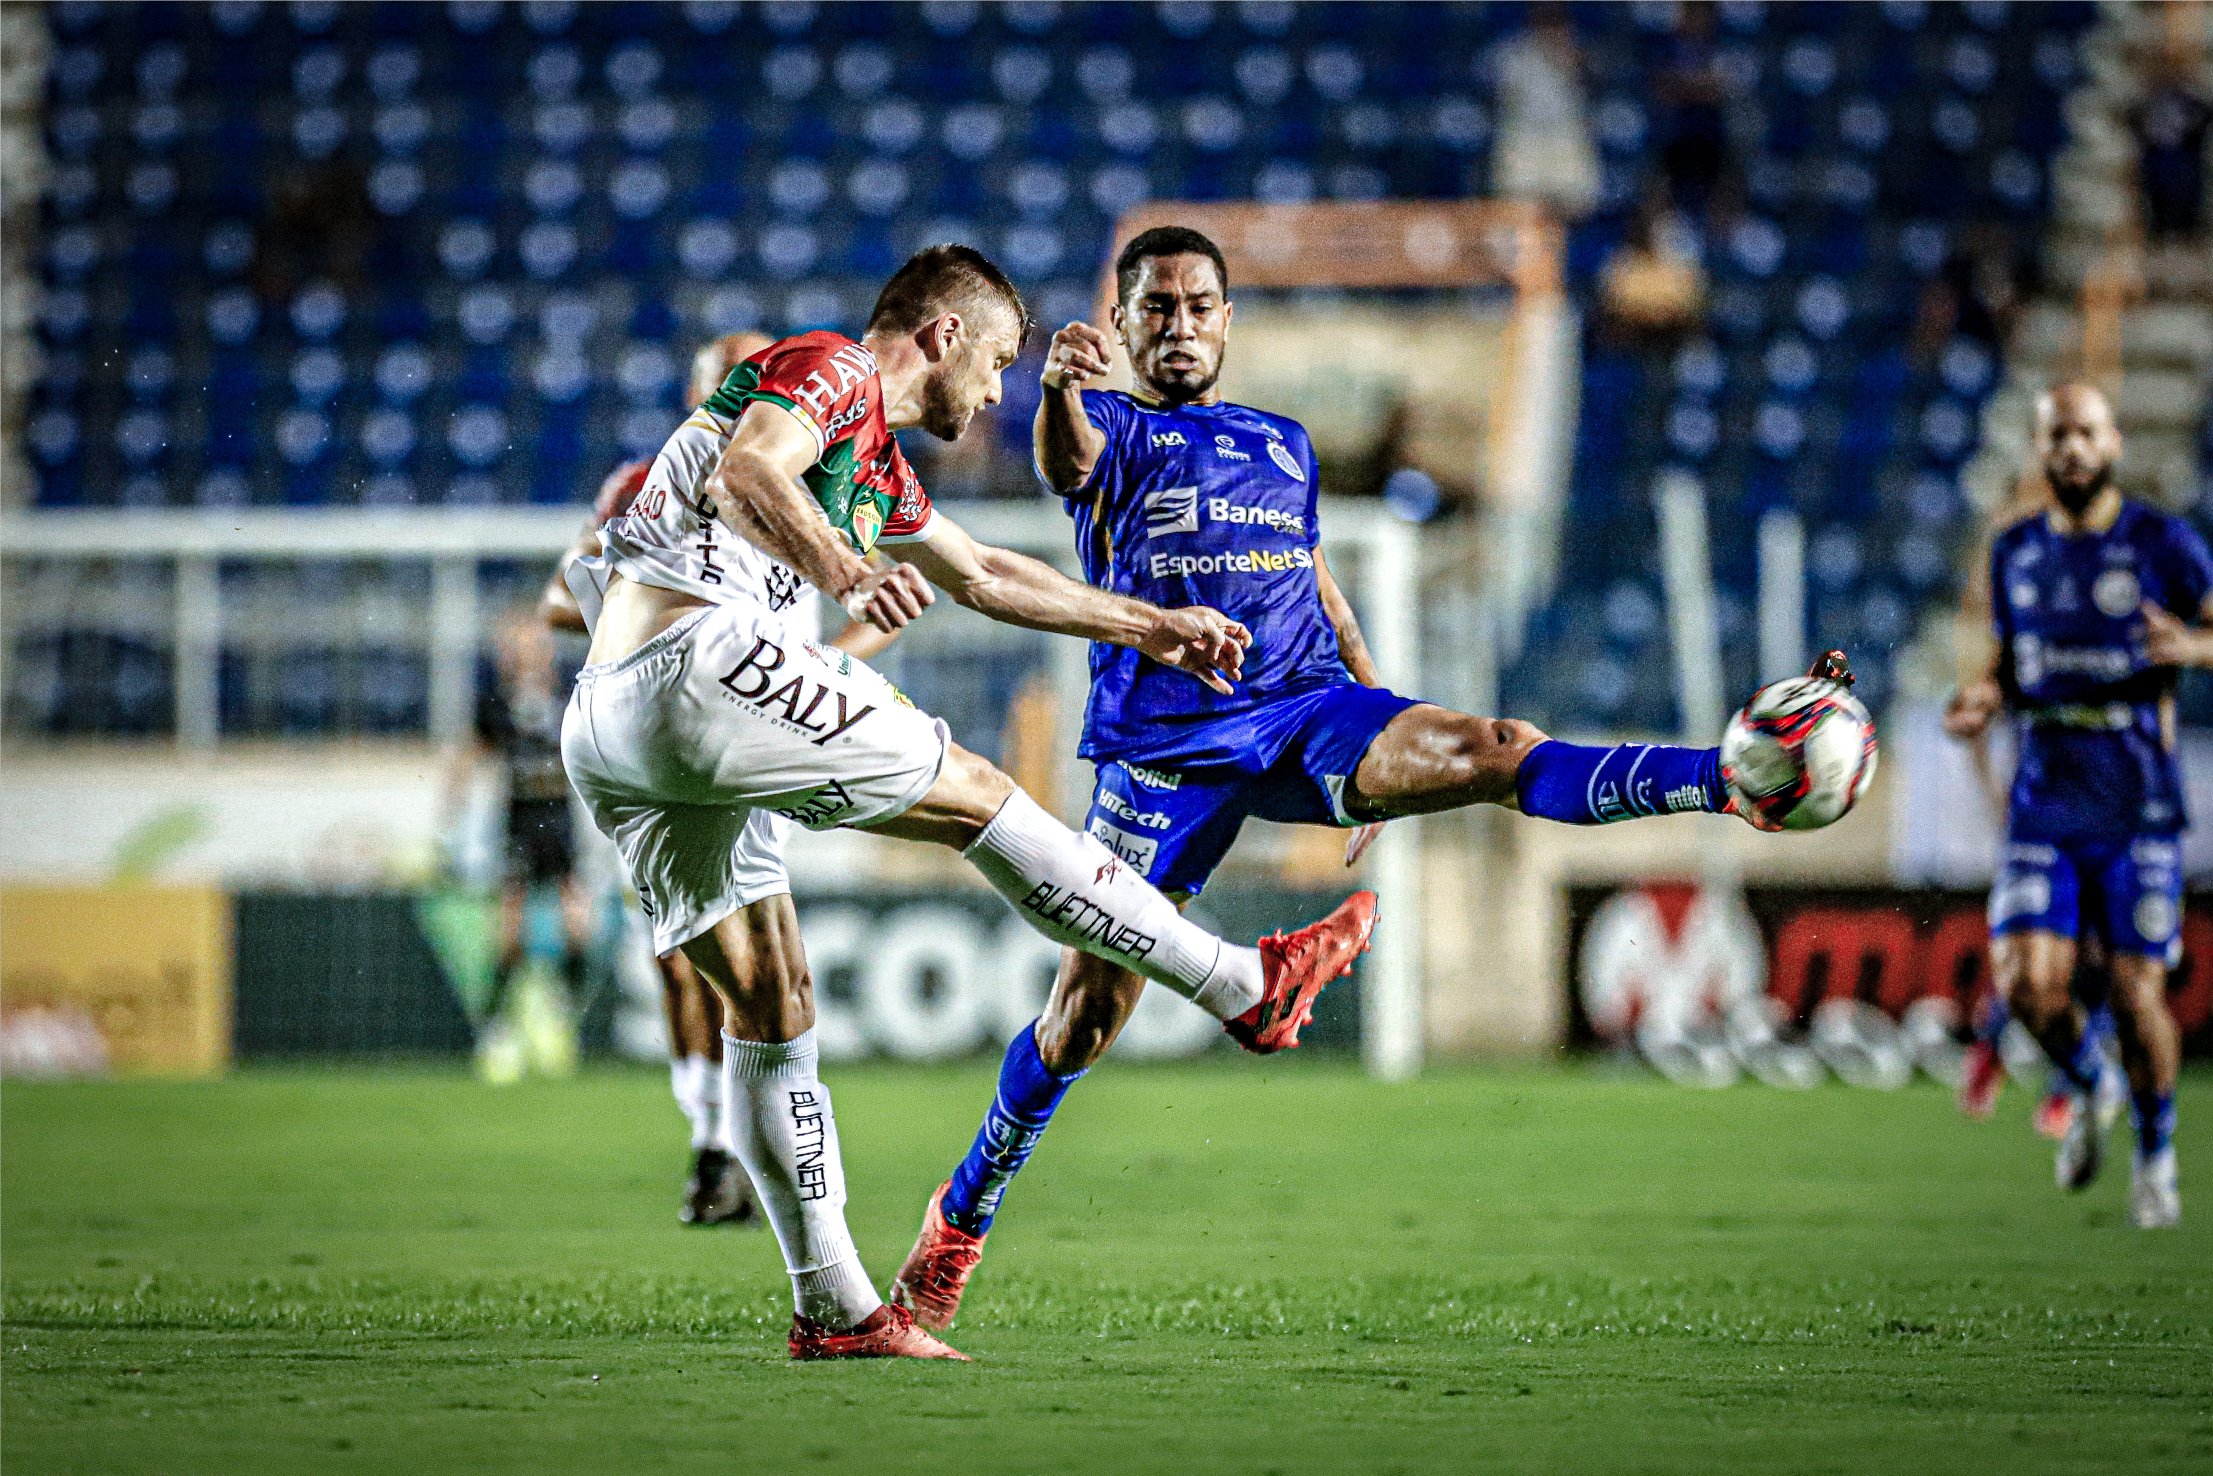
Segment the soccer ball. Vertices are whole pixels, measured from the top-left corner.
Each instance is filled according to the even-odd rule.
[[[1878,754],[1874,724],[1865,706],[1838,682],[1809,675],[1780,681],[1762,687],[1730,722],[1721,745],[1722,777],[1748,819],[1762,830],[1809,830],[1829,825],[1849,811],[1875,773]]]

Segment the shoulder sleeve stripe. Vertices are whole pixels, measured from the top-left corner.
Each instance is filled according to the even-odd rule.
[[[920,522],[913,527],[895,533],[887,531],[879,535],[876,541],[879,545],[907,544],[927,541],[934,533],[937,516],[932,506],[926,510]]]

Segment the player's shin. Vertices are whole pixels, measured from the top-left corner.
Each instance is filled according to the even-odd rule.
[[[1726,812],[1730,800],[1721,775],[1719,749],[1659,745],[1627,744],[1609,747],[1578,745],[1548,739],[1528,751],[1515,775],[1518,806],[1525,814],[1569,824],[1595,825],[1680,812]]]
[[[1059,942],[1119,964],[1192,1000],[1219,1020],[1233,1020],[1259,1003],[1266,988],[1258,950],[1228,944],[1184,918],[1173,904],[1093,837],[1069,830],[1017,788],[965,854],[997,891],[1034,927]]]
[[[746,1169],[777,1238],[793,1283],[795,1311],[802,1317],[831,1329],[853,1328],[882,1305],[865,1274],[844,1217],[846,1191],[830,1095],[819,1080],[816,1035],[811,1028],[788,1042],[754,1042],[723,1035],[723,1092],[734,1149]]]
[[[1036,1021],[1022,1028],[1006,1050],[994,1098],[973,1144],[952,1175],[938,1208],[947,1222],[959,1230],[979,1237],[987,1232],[1006,1188],[1030,1157],[1067,1089],[1085,1073],[1055,1074],[1045,1065],[1036,1042]]]

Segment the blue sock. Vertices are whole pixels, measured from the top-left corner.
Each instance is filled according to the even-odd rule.
[[[1978,1042],[1993,1046],[1999,1043],[2010,1020],[2010,1010],[2003,993],[1994,991],[1986,1003],[1975,1032],[1975,1038]]]
[[[2054,1064],[2072,1088],[2087,1097],[2094,1093],[2105,1067],[2097,1039],[2086,1020],[2070,1055],[2064,1062],[2054,1057]]]
[[[2131,1106],[2137,1137],[2139,1159],[2148,1159],[2170,1148],[2176,1125],[2177,1113],[2174,1092],[2170,1090],[2137,1091],[2132,1093]]]
[[[1719,749],[1635,744],[1599,748],[1548,740],[1531,749],[1515,774],[1520,810],[1529,815],[1570,824],[1592,825],[1685,811],[1722,812],[1728,800],[1720,774]]]
[[[945,1219],[956,1228],[979,1236],[988,1230],[1006,1187],[1030,1157],[1068,1087],[1084,1073],[1057,1076],[1045,1066],[1037,1049],[1034,1021],[1011,1041],[1004,1057],[995,1098],[970,1149],[955,1170],[939,1207]]]

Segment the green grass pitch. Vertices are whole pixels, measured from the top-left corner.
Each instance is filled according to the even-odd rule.
[[[2213,1080],[2187,1081],[2182,1108],[2186,1228],[2146,1235],[2124,1225],[2124,1162],[2084,1197],[2058,1194],[2017,1088],[1993,1123],[1965,1123],[1937,1090],[1698,1093],[1600,1071],[1442,1072],[1394,1089],[1323,1062],[1105,1068],[1079,1088],[1014,1192],[955,1336],[976,1365],[788,1365],[784,1276],[766,1233],[682,1230],[672,1214],[683,1146],[662,1079],[639,1070],[498,1091],[440,1071],[250,1072],[216,1085],[8,1085],[0,1114],[5,1318],[0,1455],[9,1476],[51,1472],[1171,1472],[1653,1472],[2202,1471],[2213,1469]],[[832,1069],[859,1241],[879,1281],[896,1267],[928,1191],[965,1143],[990,1086],[981,1067]]]

